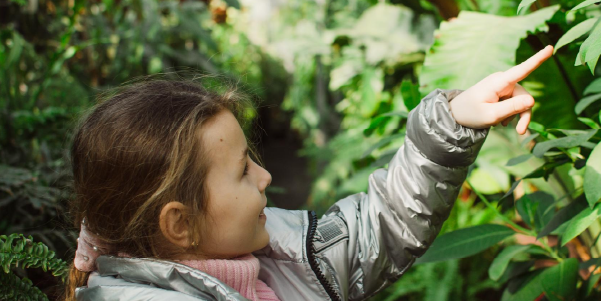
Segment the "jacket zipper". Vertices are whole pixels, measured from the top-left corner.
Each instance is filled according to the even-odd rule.
[[[324,288],[331,299],[335,301],[341,301],[340,297],[331,284],[325,277],[323,273],[320,269],[317,261],[315,257],[315,251],[313,243],[314,238],[317,226],[317,217],[315,211],[308,211],[309,222],[308,233],[306,242],[307,256],[311,267],[320,283]]]

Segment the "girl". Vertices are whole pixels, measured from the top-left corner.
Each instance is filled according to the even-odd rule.
[[[76,198],[73,209],[76,225],[81,226],[78,248],[70,275],[67,300],[362,300],[372,296],[398,279],[432,243],[451,209],[470,165],[475,159],[492,125],[508,123],[514,115],[521,114],[516,131],[526,133],[534,100],[518,83],[552,54],[552,47],[548,46],[525,62],[506,71],[492,74],[466,91],[437,89],[428,95],[409,115],[405,142],[386,169],[377,170],[369,177],[369,190],[340,200],[319,220],[313,212],[266,208],[265,190],[271,180],[270,174],[250,158],[251,151],[238,120],[246,106],[234,93],[214,94],[197,85],[186,82],[153,81],[129,86],[99,105],[82,123],[74,138],[72,158]]]

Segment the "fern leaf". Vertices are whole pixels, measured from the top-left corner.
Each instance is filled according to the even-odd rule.
[[[10,273],[11,266],[19,267],[19,265],[24,268],[41,268],[45,271],[50,270],[54,276],[59,277],[65,282],[68,270],[67,264],[62,260],[55,257],[55,253],[42,243],[35,243],[31,236],[26,237],[21,234],[12,234],[10,235],[0,235],[0,265],[6,274]]]
[[[11,273],[5,273],[0,271],[0,300],[48,300],[47,296],[38,288],[32,284],[31,280],[25,278],[21,278]]]

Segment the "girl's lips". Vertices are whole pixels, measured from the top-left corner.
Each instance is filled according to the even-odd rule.
[[[266,219],[266,216],[263,209],[259,215],[259,219],[264,220],[262,219]]]

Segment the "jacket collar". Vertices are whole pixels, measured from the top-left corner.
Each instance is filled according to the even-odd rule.
[[[159,287],[180,292],[200,298],[206,298],[207,295],[219,301],[248,300],[235,290],[214,277],[200,271],[178,263],[164,260],[145,258],[125,258],[110,256],[100,256],[97,260],[98,273],[102,276],[117,276],[131,282],[142,283],[150,283]]]

